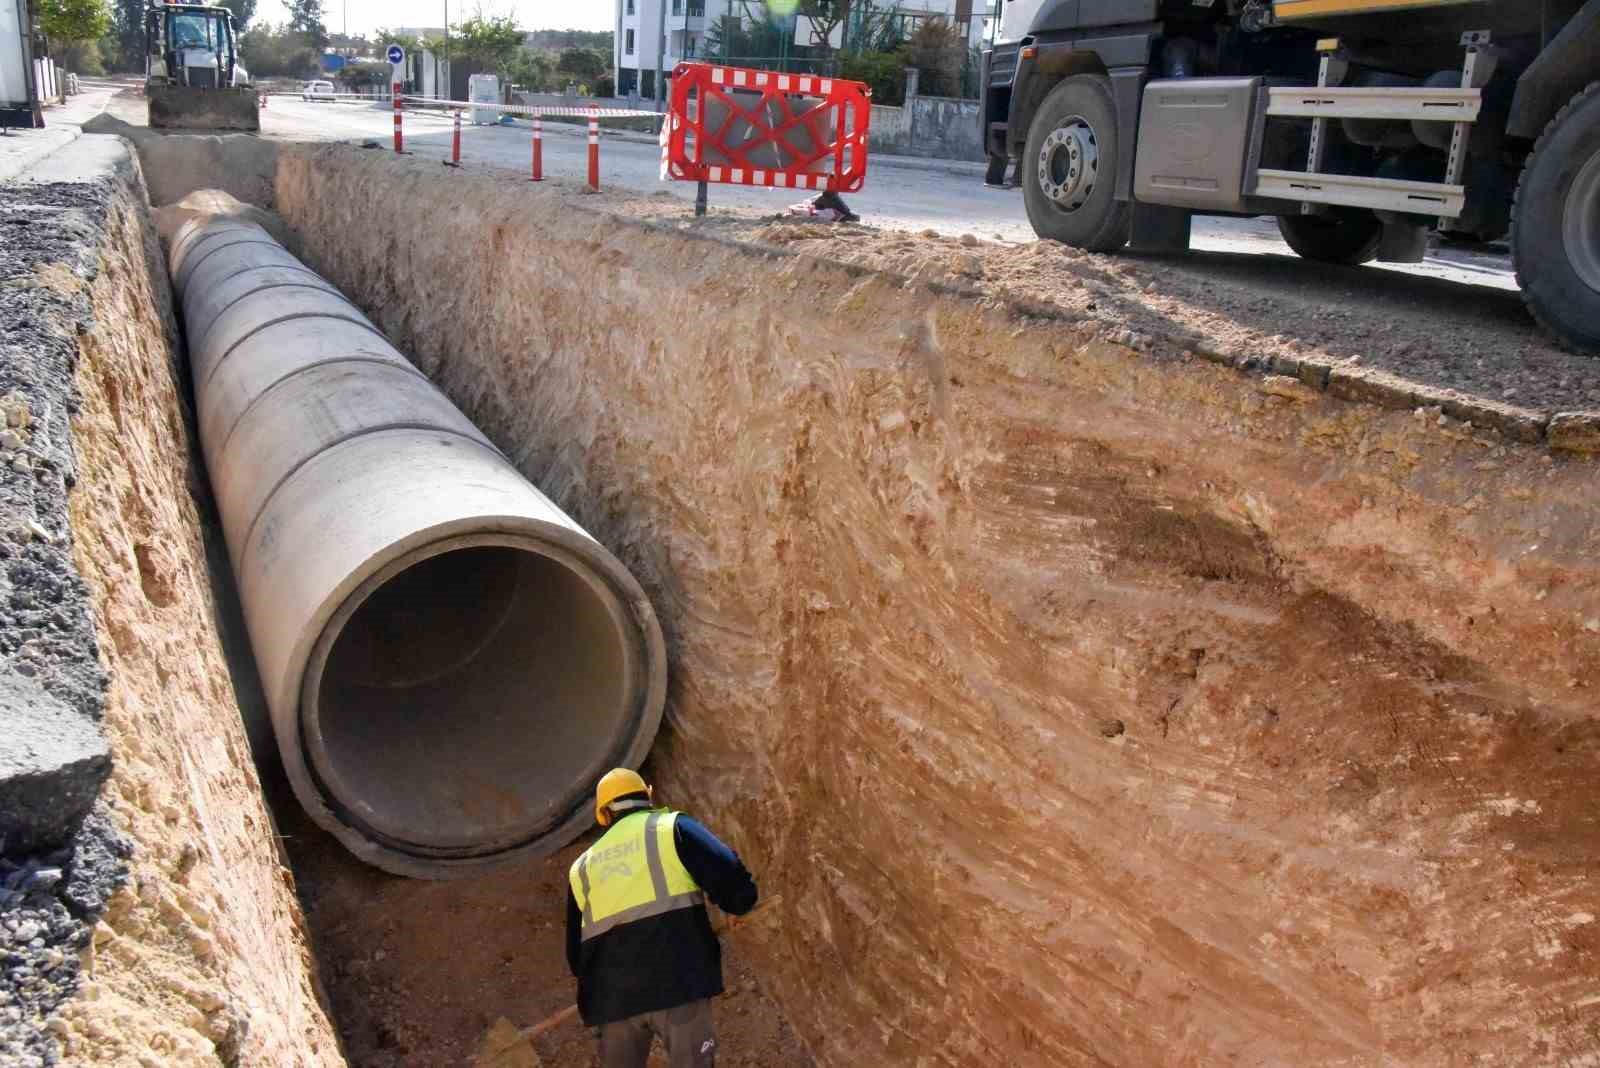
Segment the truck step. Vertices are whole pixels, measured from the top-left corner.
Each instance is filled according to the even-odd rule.
[[[1436,216],[1453,219],[1460,216],[1464,208],[1465,190],[1461,185],[1268,169],[1258,169],[1253,195],[1317,204],[1336,205]]]
[[[1481,91],[1477,89],[1445,88],[1309,87],[1276,87],[1269,89],[1268,117],[1307,117],[1315,119],[1346,118],[1454,122],[1476,122],[1481,108]]]

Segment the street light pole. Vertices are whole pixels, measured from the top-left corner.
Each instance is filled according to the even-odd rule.
[[[655,81],[655,108],[658,112],[662,110],[664,95],[667,0],[658,0],[658,48],[657,65]]]
[[[446,84],[441,98],[446,100],[453,99],[452,73],[449,53],[450,47],[448,16],[448,0],[444,0],[443,4],[444,10],[444,21],[443,44],[444,51],[443,62],[446,73]]]

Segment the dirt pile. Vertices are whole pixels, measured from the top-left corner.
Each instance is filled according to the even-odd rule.
[[[92,609],[93,635],[81,638],[81,650],[103,671],[104,689],[95,688],[114,765],[100,801],[115,849],[127,857],[128,878],[114,891],[80,944],[82,975],[74,996],[40,1032],[74,1064],[251,1065],[341,1065],[344,1061],[318,998],[291,878],[280,861],[276,832],[260,794],[218,629],[224,611],[213,591],[201,501],[206,495],[196,463],[166,279],[137,166],[117,147],[112,178],[84,185],[88,224],[73,239],[84,259],[48,271],[44,283],[86,311],[66,342],[72,355],[52,432],[64,432],[71,411],[70,536],[51,537],[67,547]],[[76,978],[79,954],[54,966]],[[28,386],[37,393],[50,383],[37,377]]]
[[[1262,376],[1179,356],[1160,361],[1105,338],[1102,324],[596,214],[561,194],[342,150],[295,150],[281,159],[275,199],[316,265],[362,304],[528,474],[628,564],[654,597],[675,659],[668,723],[655,760],[667,787],[726,831],[784,906],[747,941],[760,973],[821,1063],[1210,1065],[1230,1061],[1440,1065],[1474,1057],[1528,1065],[1591,1056],[1600,1019],[1593,982],[1600,945],[1600,803],[1589,788],[1600,750],[1593,689],[1600,664],[1600,504],[1593,465],[1468,427],[1437,408],[1396,411],[1338,399],[1284,375]]]

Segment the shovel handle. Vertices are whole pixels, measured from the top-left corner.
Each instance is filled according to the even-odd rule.
[[[519,1039],[530,1040],[558,1027],[577,1016],[578,1010],[576,1004],[562,1009],[536,1024],[523,1029],[519,1033]]]
[[[530,1040],[561,1026],[577,1016],[578,1010],[576,1004],[560,1010],[541,1021],[521,1030],[518,1034],[521,1039]],[[729,917],[723,926],[722,931],[734,929],[747,919],[781,902],[781,895],[776,895],[764,900],[743,917]]]

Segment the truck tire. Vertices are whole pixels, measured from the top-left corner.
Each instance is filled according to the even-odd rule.
[[[1105,252],[1122,248],[1130,237],[1131,203],[1117,201],[1114,195],[1119,143],[1115,109],[1108,78],[1098,75],[1078,75],[1066,78],[1047,95],[1032,120],[1018,171],[1029,221],[1037,235],[1090,251]]]
[[[1383,228],[1381,221],[1370,212],[1358,209],[1335,208],[1326,214],[1278,216],[1278,225],[1283,239],[1298,256],[1315,262],[1352,266],[1368,263],[1375,258],[1382,240]]]
[[[1600,355],[1600,83],[1595,83],[1573,98],[1546,126],[1523,170],[1513,205],[1511,244],[1516,273],[1526,303],[1536,320],[1566,348],[1578,354]]]

